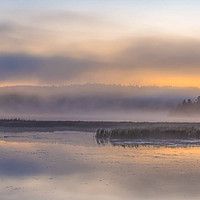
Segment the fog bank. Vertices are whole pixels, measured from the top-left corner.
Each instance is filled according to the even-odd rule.
[[[171,111],[184,99],[190,98],[195,99],[200,94],[200,90],[196,88],[160,87],[149,86],[147,87],[129,86],[109,85],[88,84],[84,85],[75,85],[58,87],[26,86],[4,87],[0,87],[0,118],[11,118],[18,117],[27,119],[40,119],[63,120],[94,120],[123,121],[194,121],[199,120],[190,116],[186,118],[185,117],[171,117]]]

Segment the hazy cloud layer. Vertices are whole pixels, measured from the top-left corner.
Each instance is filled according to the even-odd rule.
[[[64,11],[56,11],[49,13],[43,13],[38,16],[33,18],[33,20],[35,20],[39,22],[39,23],[43,23],[43,22],[47,23],[52,22],[50,23],[55,23],[55,22],[59,24],[60,23],[77,23],[77,25],[80,25],[81,23],[84,25],[93,25],[95,26],[99,25],[106,24],[106,21],[101,18],[91,14],[78,12],[74,11],[66,10]]]
[[[187,3],[169,2],[165,4],[160,1],[148,4],[143,1],[110,1],[109,3],[105,1],[66,1],[55,1],[21,2],[7,1],[1,3],[0,30],[0,85],[31,84],[43,85],[42,84],[52,85],[94,83],[134,85],[150,85],[199,86],[200,45],[198,21],[199,13],[197,4],[193,2],[189,8]]]
[[[78,77],[89,71],[93,70],[93,68],[98,65],[92,61],[86,59],[84,60],[79,60],[70,58],[58,57],[42,57],[26,55],[0,55],[0,73],[1,83],[8,82],[16,82],[20,83],[20,80],[27,82],[31,81],[35,81],[39,83],[56,84],[61,84],[67,82],[74,79],[74,77]]]
[[[0,34],[9,32],[15,30],[16,26],[14,24],[7,22],[1,22],[0,25]]]
[[[167,38],[166,39],[144,38],[138,38],[138,40],[132,40],[128,46],[120,52],[111,57],[107,61],[97,58],[93,55],[85,57],[79,58],[63,56],[41,56],[22,54],[0,54],[0,82],[3,83],[15,82],[19,84],[24,83],[52,84],[89,83],[106,83],[113,84],[117,83],[119,84],[129,79],[129,76],[139,73],[141,75],[137,75],[137,79],[133,78],[131,84],[138,84],[138,82],[144,82],[146,76],[141,73],[146,72],[150,72],[153,80],[158,75],[165,80],[165,76],[176,75],[182,76],[184,81],[184,76],[196,77],[200,70],[200,41],[198,40],[181,39],[179,40]],[[122,80],[118,80],[119,75]]]
[[[78,11],[62,9],[63,10],[57,9],[43,11],[39,9],[37,10],[26,10],[14,10],[9,14],[2,12],[0,19],[0,52],[7,53],[23,53],[45,55],[54,54],[65,54],[71,52],[75,47],[82,48],[83,43],[88,43],[88,41],[97,40],[104,40],[110,38],[111,40],[114,36],[114,33],[118,32],[120,26],[116,23],[109,19],[105,19],[103,15],[98,15],[94,12]],[[74,47],[70,46],[74,43]],[[95,49],[91,50],[95,52]]]
[[[123,52],[119,60],[120,64],[125,64],[126,67],[133,68],[142,68],[160,70],[171,71],[176,73],[177,71],[182,72],[188,72],[192,73],[195,71],[199,71],[200,57],[200,40],[191,39],[177,38],[138,38],[138,42],[133,40],[133,44]]]

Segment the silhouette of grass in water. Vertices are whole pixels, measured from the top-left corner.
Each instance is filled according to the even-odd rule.
[[[156,128],[129,128],[109,129],[111,130],[105,129],[101,129],[97,130],[96,134],[96,138],[118,139],[145,139],[149,138],[156,139],[200,139],[200,128],[188,127],[173,128],[167,127],[158,127]]]
[[[105,129],[101,129],[97,130],[95,137],[98,144],[103,145],[109,144],[113,146],[131,147],[148,146],[153,146],[160,147],[158,146],[175,147],[200,146],[200,129],[199,125],[195,126],[188,126],[188,124],[180,124],[176,127],[165,126],[149,127],[148,126],[142,127],[127,128]]]

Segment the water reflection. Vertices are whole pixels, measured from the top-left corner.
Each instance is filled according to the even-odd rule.
[[[200,199],[200,193],[199,187],[200,183],[200,148],[192,146],[172,148],[167,148],[161,145],[159,148],[149,145],[138,145],[137,148],[124,148],[119,145],[115,146],[109,145],[110,141],[95,141],[94,133],[72,132],[58,132],[54,133],[0,133],[0,194],[1,200],[19,200],[23,199],[40,200],[64,200],[68,199],[81,200],[91,200],[95,199],[100,200],[119,200],[123,199],[128,200],[136,199],[137,200],[156,199],[161,200],[170,199]]]

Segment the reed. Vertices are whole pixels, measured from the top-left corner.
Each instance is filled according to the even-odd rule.
[[[150,128],[128,128],[108,129],[98,129],[96,133],[96,138],[100,138],[119,139],[141,139],[145,138],[164,139],[200,139],[200,130],[199,128],[191,127],[174,128],[166,127],[158,127],[154,128],[148,127]]]

